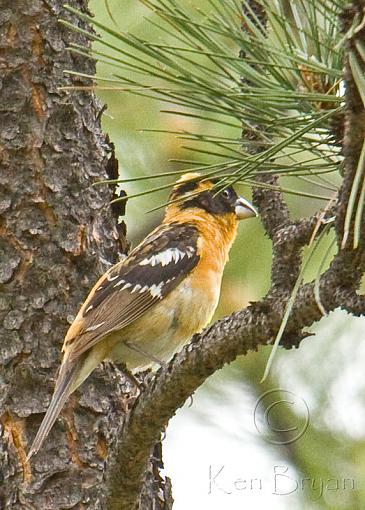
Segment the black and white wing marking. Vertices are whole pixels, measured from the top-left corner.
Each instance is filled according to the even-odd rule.
[[[149,308],[169,294],[192,270],[197,265],[199,258],[197,245],[198,239],[198,231],[194,226],[176,223],[168,225],[161,225],[133,250],[127,258],[117,264],[104,275],[90,294],[83,306],[81,315],[82,325],[81,329],[76,326],[74,336],[71,327],[65,341],[64,349],[69,349],[70,361],[78,357],[109,333],[126,327],[143,315]]]

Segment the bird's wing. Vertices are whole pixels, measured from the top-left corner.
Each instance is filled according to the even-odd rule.
[[[195,226],[185,224],[174,223],[167,225],[162,225],[156,229],[138,246],[133,250],[127,258],[114,266],[99,280],[90,293],[66,336],[63,349],[67,355],[67,359],[71,362],[77,358],[111,332],[122,329],[135,321],[156,303],[160,301],[180,283],[192,270],[197,264],[200,257],[198,251],[198,232]]]

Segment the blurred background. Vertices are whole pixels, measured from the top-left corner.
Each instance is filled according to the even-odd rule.
[[[364,380],[362,362],[365,356],[364,330],[365,320],[348,316],[337,310],[326,317],[311,330],[315,335],[304,340],[298,350],[287,351],[279,350],[270,378],[260,385],[271,347],[266,347],[239,359],[210,378],[185,405],[170,422],[164,441],[165,473],[172,479],[176,510],[209,508],[213,510],[224,507],[228,510],[269,508],[274,509],[360,509],[365,507],[364,457]],[[108,107],[103,116],[103,128],[115,144],[121,178],[146,176],[183,169],[182,165],[170,159],[208,160],[206,156],[183,149],[184,142],[172,134],[142,132],[147,129],[169,131],[208,131],[205,120],[162,113],[167,108],[166,104],[122,91],[111,91],[106,87],[97,90],[97,94]],[[270,243],[265,237],[259,218],[242,223],[225,273],[220,303],[215,318],[219,318],[263,297],[269,287],[271,254]],[[103,0],[92,0],[90,7],[99,21],[116,28],[108,13],[108,6],[119,30],[145,36],[146,29],[153,38],[155,28],[145,21],[152,13],[136,0],[110,0],[107,6]],[[159,222],[162,211],[145,212],[166,202],[169,188],[129,200],[125,218],[129,239],[134,245]],[[306,215],[321,207],[322,203],[314,199],[289,196],[288,200],[294,216]],[[166,177],[158,181],[144,180],[123,184],[128,194],[134,194],[174,180]],[[241,128],[219,126],[219,134],[240,140]],[[108,65],[98,63],[99,75],[108,74]],[[323,256],[330,243],[330,239],[324,242],[318,257]],[[250,191],[247,186],[238,190],[250,200]],[[190,2],[195,9],[210,2]],[[313,278],[315,264],[306,277]]]

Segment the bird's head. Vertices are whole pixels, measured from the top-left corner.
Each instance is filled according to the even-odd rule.
[[[231,185],[220,191],[216,186],[218,180],[206,178],[204,178],[198,173],[187,173],[180,178],[174,186],[170,195],[170,204],[167,208],[166,213],[169,217],[185,213],[189,214],[210,215],[217,219],[235,221],[257,216],[255,208],[245,199],[237,194]]]

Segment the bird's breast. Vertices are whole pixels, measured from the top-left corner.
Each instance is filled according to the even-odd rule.
[[[124,344],[125,341],[133,343],[138,348],[152,355],[162,361],[167,361],[188,342],[193,335],[203,329],[212,318],[218,302],[220,290],[221,276],[213,271],[208,271],[204,276],[204,280],[197,275],[188,276],[182,283],[160,302],[134,323],[113,335],[116,341],[115,345],[110,355],[111,359],[125,363],[128,369],[133,372],[141,371],[151,367],[154,363],[144,355],[131,349]]]

